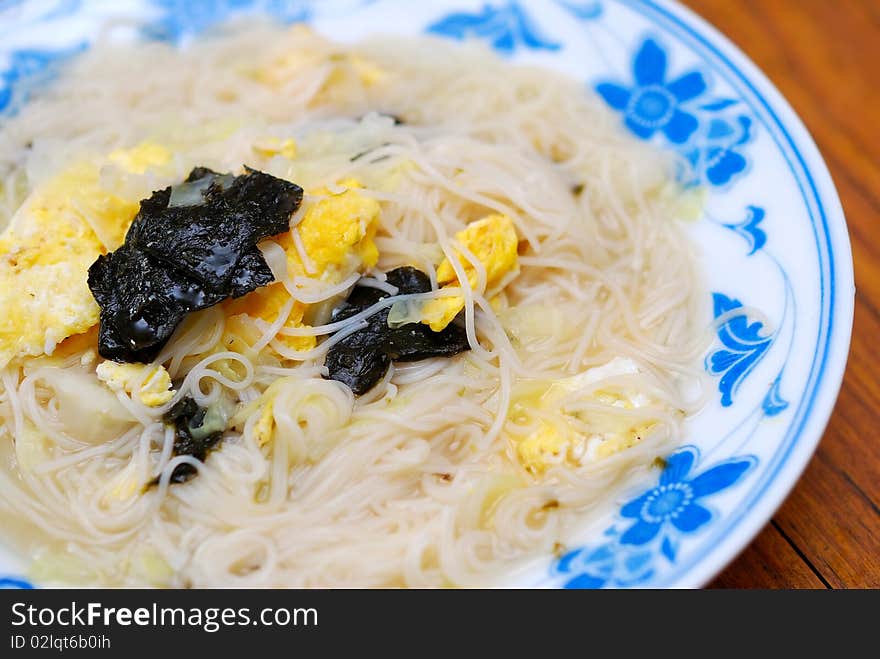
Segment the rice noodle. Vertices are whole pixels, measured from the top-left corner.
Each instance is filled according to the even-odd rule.
[[[676,216],[676,197],[668,192],[673,162],[621,132],[615,119],[576,82],[537,68],[513,67],[477,46],[388,39],[341,47],[304,30],[252,24],[219,38],[206,38],[181,51],[162,44],[97,45],[16,117],[0,125],[0,227],[33,189],[69,165],[147,139],[167,145],[176,155],[169,180],[107,174],[105,183],[149,190],[179,181],[195,164],[233,172],[246,164],[303,185],[307,205],[353,176],[382,208],[376,239],[381,258],[375,269],[322,280],[296,229],[291,240],[308,276],[290,277],[283,248],[271,241],[260,245],[274,273],[292,295],[274,322],[246,316],[229,319],[221,305],[193,315],[180,327],[158,357],[177,385],[173,400],[149,409],[135,396],[119,393],[120,432],[104,442],[78,436],[66,425],[57,394],[60,371],[98,383],[86,353],[15,361],[0,374],[0,510],[5,540],[36,557],[34,571],[49,581],[171,586],[427,586],[491,584],[572,541],[607,505],[680,438],[683,418],[699,409],[708,388],[686,395],[703,377],[699,362],[710,334],[692,248]],[[422,301],[460,294],[470,351],[457,357],[393,364],[380,383],[359,399],[338,382],[323,379],[326,350],[398,301]],[[518,460],[514,439],[558,412],[541,408],[521,427],[508,416],[526,384],[571,378],[617,358],[632,359],[638,372],[601,378],[566,398],[574,424],[589,428],[595,418],[652,428],[632,447],[577,465],[561,460],[537,475]],[[186,395],[203,405],[222,405],[243,417],[205,461],[171,454],[175,433],[158,418]],[[469,223],[491,213],[507,214],[521,239],[520,271],[488,291],[486,266],[454,236]],[[342,321],[302,327],[286,323],[296,301],[313,304],[340,299],[358,280],[391,296]],[[429,275],[434,291],[402,296],[380,273],[411,264]],[[266,136],[297,141],[296,159],[258,152],[252,147]],[[261,447],[254,430],[268,399],[272,398],[273,440]],[[627,410],[600,398],[607,391],[642,395],[651,404]],[[435,267],[446,256],[460,284],[438,292]],[[199,474],[187,484],[169,483],[176,465],[191,464]],[[287,341],[313,335],[316,348],[297,352]],[[357,62],[368,62],[382,72],[377,81],[362,77]],[[404,118],[399,126],[382,112]],[[82,415],[95,413],[84,399]]]

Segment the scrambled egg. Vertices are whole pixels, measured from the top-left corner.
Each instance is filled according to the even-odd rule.
[[[108,159],[130,173],[142,174],[151,169],[167,165],[171,160],[171,154],[169,150],[161,145],[149,142],[144,142],[131,149],[120,149],[110,152]]]
[[[456,239],[475,256],[484,267],[486,272],[486,290],[490,290],[498,285],[509,273],[518,271],[517,236],[512,220],[507,215],[493,214],[468,225],[465,229],[456,234]],[[464,299],[460,296],[450,296],[430,300],[422,308],[422,322],[429,325],[433,331],[442,331],[464,307]],[[442,286],[457,286],[459,282],[449,259],[444,259],[437,270],[438,284]],[[462,255],[458,254],[471,288],[478,284],[476,269]]]
[[[149,365],[133,363],[122,364],[110,361],[105,361],[97,366],[96,371],[98,378],[105,383],[112,391],[125,391],[130,394],[136,394],[142,403],[150,407],[159,407],[172,399],[175,393],[172,389],[171,377],[162,365]]]
[[[232,316],[240,314],[246,314],[253,318],[258,318],[268,323],[275,322],[284,305],[289,302],[290,296],[285,287],[282,283],[277,282],[256,290],[241,298],[224,303],[227,313]],[[278,339],[283,341],[291,349],[299,351],[306,351],[315,347],[316,341],[315,336],[305,336],[299,337],[278,335]],[[307,305],[295,300],[284,327],[303,327],[303,318]]]
[[[254,436],[259,447],[263,447],[271,441],[275,426],[273,406],[274,398],[270,398],[263,408],[259,418],[254,427]]]
[[[303,41],[302,45],[296,48],[287,50],[281,55],[253,72],[253,77],[260,83],[274,87],[302,86],[307,90],[309,85],[314,85],[314,71],[325,71],[324,78],[314,97],[314,102],[327,103],[342,99],[337,97],[344,94],[352,85],[367,88],[380,84],[388,78],[389,73],[374,62],[360,55],[328,51],[326,47],[327,42],[306,27],[297,25],[293,29]]]
[[[360,183],[352,178],[339,183],[346,189],[335,195],[324,189],[312,191],[312,195],[328,195],[306,209],[302,220],[294,230],[298,232],[306,258],[301,257],[292,233],[285,234],[276,240],[286,252],[288,272],[290,276],[315,278],[330,283],[338,283],[354,272],[371,268],[378,262],[378,251],[373,240],[380,211],[378,202],[359,193]],[[244,313],[271,323],[277,319],[280,311],[291,298],[283,283],[275,283],[226,304],[226,310],[231,315]],[[278,336],[291,349],[302,351],[316,347],[315,336]],[[308,306],[296,300],[284,327],[301,327]]]
[[[283,246],[287,250],[289,271],[296,276],[316,276],[325,281],[338,282],[362,267],[371,268],[377,263],[379,254],[374,241],[380,209],[378,202],[359,193],[360,183],[354,179],[346,179],[339,183],[346,189],[338,194],[331,194],[326,188],[313,191],[312,195],[329,195],[307,209],[303,219],[296,228],[302,240],[309,263],[303,263],[291,239],[287,236]]]
[[[276,425],[274,414],[274,405],[279,392],[286,386],[290,384],[292,379],[285,377],[276,380],[257,398],[239,407],[228,423],[228,427],[242,430],[249,419],[256,415],[257,420],[253,427],[253,436],[258,446],[262,447],[270,443],[273,437]]]
[[[266,157],[271,157],[279,155],[287,159],[292,160],[296,158],[298,151],[296,141],[291,138],[282,140],[276,137],[266,137],[255,142],[252,146],[253,150],[260,155]]]
[[[135,463],[131,462],[124,468],[116,473],[105,486],[105,491],[102,501],[107,506],[112,500],[125,501],[130,499],[138,493],[143,486],[138,476],[137,468]]]
[[[591,386],[608,377],[640,373],[640,369],[634,361],[624,358],[616,358],[603,366],[590,369],[575,376],[550,383],[539,381],[527,382],[518,386],[514,392],[511,413],[512,424],[510,435],[520,462],[532,473],[539,474],[552,465],[566,463],[574,467],[603,458],[635,445],[655,424],[652,420],[636,421],[614,414],[614,408],[634,409],[643,407],[651,402],[645,395],[593,390]],[[571,407],[579,400],[607,406],[607,412],[582,413]]]
[[[11,220],[9,225],[0,237],[0,369],[15,357],[51,354],[57,344],[69,336],[85,332],[98,322],[99,309],[87,285],[87,270],[99,255],[118,246],[138,209],[139,200],[122,198],[101,187],[100,169],[95,163],[85,162],[70,167],[33,191]],[[109,156],[111,162],[138,174],[171,159],[164,147],[147,143],[126,151],[117,151]]]

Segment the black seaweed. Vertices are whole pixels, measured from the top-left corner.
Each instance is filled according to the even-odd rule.
[[[173,447],[173,456],[190,455],[201,461],[205,460],[209,451],[216,446],[222,437],[222,431],[215,432],[207,435],[200,439],[195,439],[192,434],[202,427],[207,410],[198,406],[192,398],[186,397],[174,405],[164,416],[165,422],[175,425],[175,437]],[[191,465],[185,463],[177,466],[172,473],[170,483],[183,483],[197,475],[197,469]],[[157,478],[151,484],[158,484]]]
[[[103,357],[117,361],[152,361],[186,314],[217,304],[228,297],[238,297],[273,282],[273,275],[256,245],[258,241],[289,230],[289,217],[302,202],[303,190],[294,184],[248,168],[242,176],[221,175],[203,167],[196,167],[183,184],[193,186],[202,201],[189,205],[169,205],[173,188],[157,191],[141,202],[140,209],[127,234],[124,245],[112,253],[99,257],[89,270],[88,283],[101,309],[99,351]]]
[[[126,237],[126,243],[135,246],[171,267],[181,270],[207,288],[225,291],[234,277],[242,257],[247,253],[260,256],[255,244],[260,240],[289,230],[289,217],[300,205],[303,192],[299,186],[258,171],[248,170],[246,174],[234,178],[228,187],[212,182],[202,194],[203,204],[169,207],[171,188],[154,193],[150,199],[145,200]],[[209,181],[221,175],[198,167],[188,176],[187,183],[207,178]]]
[[[104,358],[130,362],[149,362],[154,358],[176,327],[190,311],[210,306],[221,301],[224,296],[204,289],[197,283],[184,277],[129,245],[123,245],[119,250],[100,257],[90,268],[88,282],[93,294],[101,309],[101,319],[99,333],[99,352]]]
[[[453,323],[440,332],[434,332],[426,325],[419,323],[406,324],[398,328],[389,328],[387,321],[390,309],[386,308],[367,319],[368,326],[352,334],[330,348],[325,361],[330,378],[345,383],[357,396],[365,393],[381,380],[392,361],[413,361],[440,356],[449,357],[469,349],[465,328]],[[356,286],[346,301],[334,311],[332,321],[341,321],[362,311],[389,295],[372,287]],[[398,288],[398,294],[424,293],[431,290],[429,277],[417,269],[406,266],[387,272],[387,282]]]

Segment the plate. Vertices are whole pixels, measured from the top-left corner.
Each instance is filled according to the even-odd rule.
[[[600,96],[632,135],[678,153],[692,166],[682,168],[682,182],[701,185],[707,192],[704,216],[690,229],[700,251],[715,318],[724,315],[704,362],[715,386],[712,402],[687,424],[684,444],[667,457],[665,467],[624,495],[600,526],[585,533],[575,549],[510,578],[508,585],[548,587],[698,587],[704,585],[744,548],[770,518],[797,481],[822,436],[840,386],[849,345],[854,293],[851,253],[842,209],[826,166],[801,121],[764,75],[727,39],[683,6],[662,0],[439,0],[419,4],[397,0],[140,0],[12,0],[0,12],[0,113],[26,112],[28,95],[52,76],[59,63],[85,50],[100,31],[112,30],[115,37],[186,42],[217,23],[247,12],[264,12],[285,23],[308,22],[325,35],[348,42],[374,33],[431,34],[457,40],[480,39],[508,59],[563,70]],[[21,560],[0,552],[0,586],[29,587]]]

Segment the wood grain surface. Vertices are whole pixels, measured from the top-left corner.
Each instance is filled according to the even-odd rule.
[[[792,494],[752,544],[709,586],[721,588],[880,588],[880,376],[880,154],[880,0],[683,0],[691,8],[729,37],[763,70],[793,106],[817,142],[837,186],[847,218],[852,245],[857,289],[851,353],[839,400],[819,448]]]

